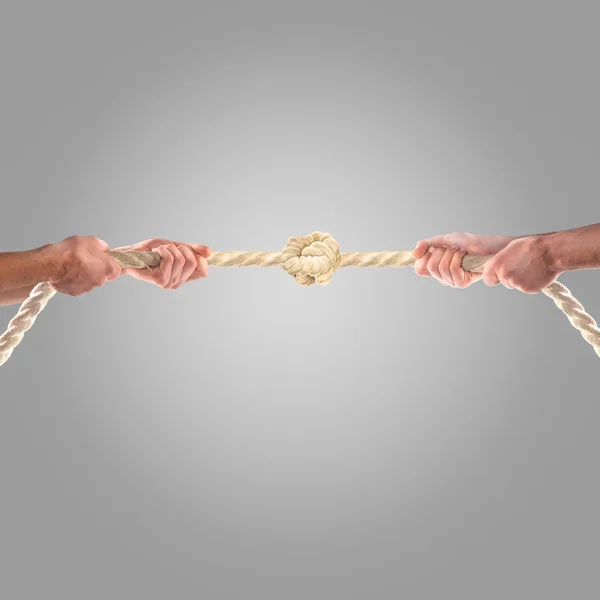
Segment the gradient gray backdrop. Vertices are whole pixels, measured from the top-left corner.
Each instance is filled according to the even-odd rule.
[[[424,599],[589,598],[597,596],[600,517],[598,358],[548,298],[477,285],[465,291],[447,289],[408,270],[340,271],[328,287],[300,288],[281,270],[226,269],[172,293],[126,277],[84,297],[55,297],[0,374],[0,596],[9,600],[32,599]],[[597,12],[572,3],[520,2],[88,2],[3,2],[0,26],[0,250],[30,249],[75,234],[98,236],[114,247],[157,236],[208,244],[215,249],[280,250],[288,238],[318,229],[331,232],[345,250],[411,249],[419,238],[456,230],[513,234],[543,232],[600,221],[598,167],[599,105]],[[592,270],[560,278],[593,315],[600,317],[600,276]],[[0,308],[2,330],[18,307]]]

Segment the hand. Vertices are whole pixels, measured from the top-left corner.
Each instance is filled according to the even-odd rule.
[[[122,251],[132,250],[145,251],[152,251],[158,253],[161,258],[161,263],[156,267],[148,269],[125,268],[121,272],[134,278],[152,283],[164,289],[173,290],[177,289],[186,282],[203,278],[208,275],[208,264],[206,260],[211,254],[210,248],[199,244],[187,244],[158,238],[154,238],[130,246],[117,248]]]
[[[462,266],[462,260],[466,254],[491,255],[500,252],[515,238],[500,235],[482,236],[458,232],[439,236],[419,241],[412,253],[417,260],[414,266],[416,274],[423,276],[429,276],[434,278],[444,285],[456,288],[465,288],[482,278],[482,274],[463,271]]]
[[[536,294],[555,281],[561,273],[553,265],[545,242],[546,238],[541,236],[530,236],[513,240],[501,251],[485,265],[483,276],[484,281],[489,287],[501,284],[510,289],[516,289],[527,294]]]
[[[72,236],[57,244],[52,244],[43,248],[44,259],[47,259],[47,264],[51,264],[49,282],[56,291],[73,296],[79,296],[118,278],[122,272],[118,263],[107,254],[109,248],[106,242],[90,236]]]

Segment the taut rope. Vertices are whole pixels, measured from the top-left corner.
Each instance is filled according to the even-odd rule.
[[[335,271],[344,267],[406,267],[415,265],[416,260],[410,251],[354,252],[341,253],[339,245],[328,233],[315,232],[310,235],[297,238],[290,238],[282,252],[229,251],[213,253],[208,260],[209,265],[215,267],[248,267],[253,266],[266,267],[279,266],[293,276],[299,285],[309,286],[315,283],[324,285],[330,282]],[[21,341],[26,331],[30,329],[39,314],[56,292],[49,283],[44,282],[37,285],[21,306],[17,314],[11,321],[6,332],[0,336],[0,365],[4,364]],[[572,324],[600,356],[600,330],[592,317],[586,313],[583,307],[561,283],[555,282],[543,290],[567,316]],[[161,260],[157,253],[133,251],[110,251],[109,255],[113,257],[121,267],[146,268],[157,266]],[[493,256],[465,255],[461,268],[467,271],[481,273],[486,263]]]

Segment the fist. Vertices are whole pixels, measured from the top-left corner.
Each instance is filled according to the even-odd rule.
[[[121,275],[121,270],[117,262],[108,255],[109,246],[103,241],[97,238],[89,236],[72,236],[57,244],[50,245],[46,250],[53,268],[53,274],[49,281],[53,288],[59,292],[73,296],[77,296],[89,292],[98,287],[104,286],[107,281],[113,281]]]
[[[125,268],[122,273],[137,279],[149,282],[167,290],[173,290],[177,289],[187,282],[205,278],[208,274],[208,264],[206,259],[210,256],[211,250],[206,246],[200,244],[176,242],[160,238],[154,238],[129,246],[118,248],[123,251],[132,250],[156,252],[162,259],[158,266],[148,269]]]
[[[545,238],[541,236],[527,236],[513,241],[486,264],[483,276],[485,284],[491,286],[501,284],[510,289],[515,289],[528,294],[536,294],[555,281],[560,276],[561,272],[555,268],[550,258]]]
[[[414,266],[417,275],[431,277],[438,280],[441,284],[455,288],[466,288],[482,278],[482,274],[464,271],[462,267],[462,262],[466,254],[493,255],[501,251],[515,238],[499,235],[481,236],[463,232],[457,232],[438,236],[420,241],[413,251],[416,261]]]

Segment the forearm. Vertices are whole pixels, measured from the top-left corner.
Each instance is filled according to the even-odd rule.
[[[518,236],[508,236],[509,241],[511,241],[525,238],[530,237],[535,234],[535,237],[542,238],[553,236],[561,232],[548,232],[550,233],[534,234],[529,234]]]
[[[542,241],[550,263],[556,270],[560,272],[600,268],[600,223],[574,229],[561,231],[545,236]]]
[[[20,252],[0,253],[0,305],[14,304],[20,302],[26,298],[35,285],[44,281],[51,281],[55,275],[56,265],[47,252],[48,245],[34,250]]]
[[[19,304],[29,297],[31,292],[35,286],[31,285],[29,286],[21,287],[0,291],[0,306],[6,306],[14,304]]]

